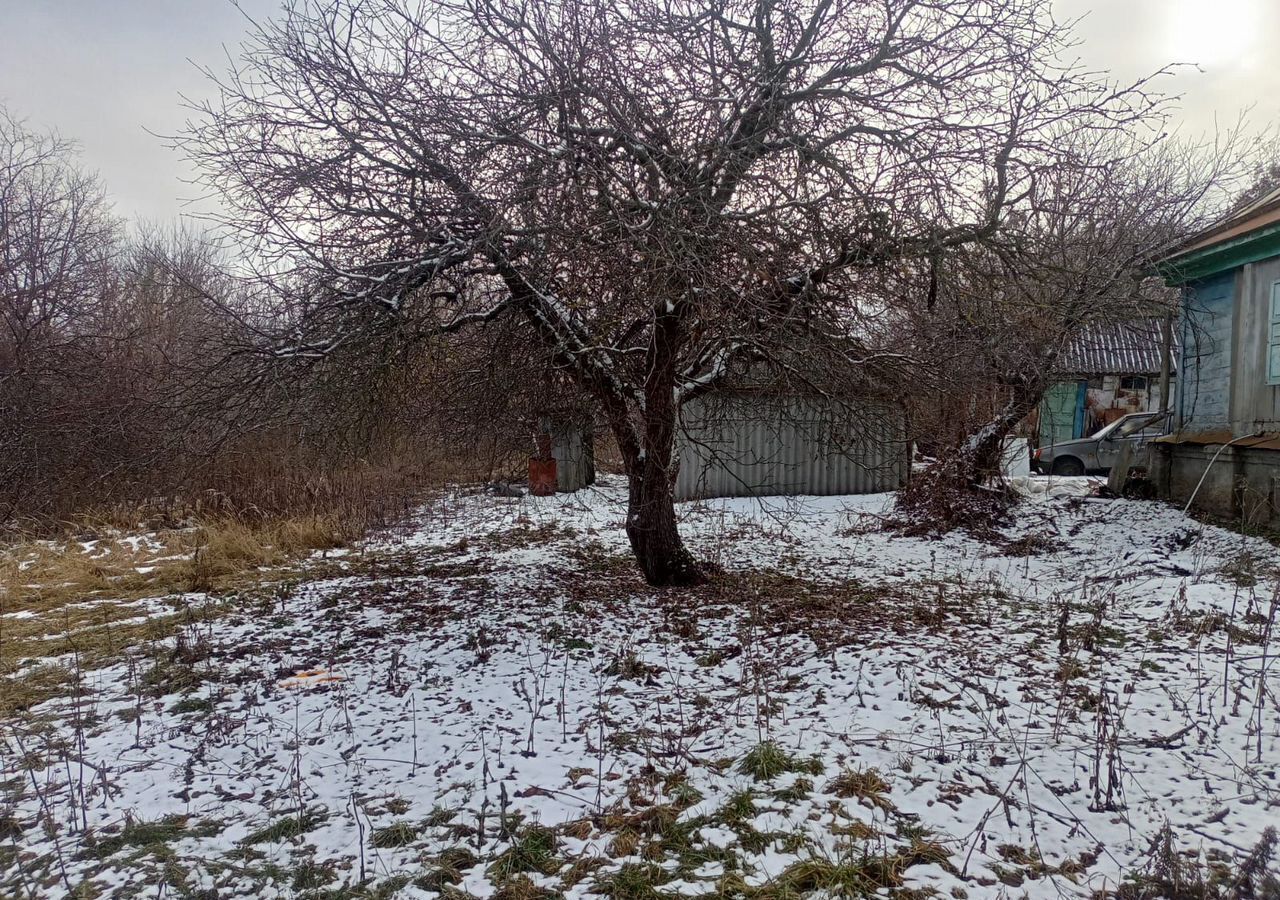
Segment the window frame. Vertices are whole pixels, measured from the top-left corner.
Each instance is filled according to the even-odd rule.
[[[1280,280],[1271,282],[1268,300],[1269,318],[1267,347],[1266,380],[1267,385],[1280,385]]]

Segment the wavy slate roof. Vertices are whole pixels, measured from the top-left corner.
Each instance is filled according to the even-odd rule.
[[[1059,373],[1086,376],[1112,374],[1159,374],[1161,367],[1161,320],[1152,318],[1123,323],[1090,326],[1073,341],[1061,359],[1058,367]],[[1175,330],[1173,353],[1175,362],[1177,354],[1177,339]]]

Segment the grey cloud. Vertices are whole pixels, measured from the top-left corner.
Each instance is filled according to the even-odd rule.
[[[0,0],[0,100],[38,127],[52,128],[80,142],[85,163],[100,172],[124,216],[168,220],[184,210],[179,198],[192,198],[197,189],[182,182],[192,175],[180,156],[146,131],[173,134],[187,117],[178,95],[207,96],[211,89],[192,61],[217,68],[225,66],[224,44],[235,48],[246,28],[245,16],[228,0]],[[1112,70],[1119,79],[1136,78],[1170,62],[1171,45],[1178,42],[1169,30],[1189,15],[1202,17],[1217,32],[1234,26],[1230,16],[1243,10],[1253,19],[1240,25],[1251,33],[1237,36],[1245,49],[1236,56],[1206,63],[1204,72],[1185,70],[1163,83],[1165,90],[1186,95],[1178,117],[1186,131],[1201,132],[1211,129],[1216,116],[1230,123],[1241,109],[1253,105],[1255,122],[1280,121],[1280,65],[1275,61],[1273,40],[1280,32],[1280,0],[1054,0],[1059,18],[1085,17],[1079,27],[1081,60],[1092,68]],[[245,12],[255,17],[270,16],[280,0],[240,0]],[[1197,36],[1182,34],[1180,40],[1194,50]]]

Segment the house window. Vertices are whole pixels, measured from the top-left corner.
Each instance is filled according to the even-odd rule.
[[[1270,295],[1267,370],[1267,383],[1273,385],[1280,384],[1280,281],[1272,282]]]
[[[1130,391],[1146,391],[1148,388],[1148,379],[1144,376],[1121,376],[1119,386],[1121,390]]]

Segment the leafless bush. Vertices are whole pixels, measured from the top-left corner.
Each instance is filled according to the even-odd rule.
[[[1253,900],[1273,900],[1280,897],[1280,880],[1275,869],[1276,830],[1268,827],[1254,848],[1241,859],[1229,865],[1217,860],[1206,860],[1197,852],[1180,849],[1174,831],[1167,825],[1157,833],[1151,845],[1146,871],[1132,874],[1118,890],[1105,894],[1124,900]]]
[[[45,530],[84,520],[129,525],[189,516],[254,522],[281,516],[335,516],[355,527],[392,521],[422,486],[486,475],[528,452],[529,409],[555,393],[555,373],[527,352],[527,335],[499,331],[484,336],[496,346],[479,349],[461,342],[422,353],[406,342],[390,364],[375,368],[336,356],[310,368],[266,369],[243,349],[254,344],[255,312],[263,307],[261,291],[240,275],[210,236],[183,229],[128,234],[112,216],[102,186],[79,168],[72,145],[35,131],[0,111],[0,524]],[[359,360],[386,358],[360,349]]]

